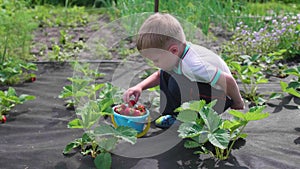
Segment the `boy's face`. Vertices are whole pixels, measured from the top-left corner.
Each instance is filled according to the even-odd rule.
[[[141,51],[141,55],[153,61],[154,65],[164,70],[169,71],[173,69],[178,64],[179,58],[178,56],[174,54],[169,51],[161,49],[155,48],[151,48],[149,49],[145,49]]]

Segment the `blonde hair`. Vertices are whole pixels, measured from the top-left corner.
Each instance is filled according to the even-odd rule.
[[[170,43],[178,43],[182,44],[186,41],[182,26],[176,18],[169,14],[165,14],[157,13],[152,15],[147,19],[146,19],[139,30],[137,37],[137,49],[140,50],[149,48],[153,48],[166,49],[169,47]]]

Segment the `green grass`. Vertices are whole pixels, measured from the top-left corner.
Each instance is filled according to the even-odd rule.
[[[191,23],[197,26],[202,29],[203,33],[208,34],[210,28],[212,24],[219,26],[228,30],[233,31],[238,23],[242,21],[251,27],[262,27],[261,25],[262,23],[257,21],[259,20],[258,16],[270,16],[269,9],[273,9],[273,15],[280,14],[289,13],[293,13],[295,14],[300,13],[299,4],[287,4],[276,2],[259,3],[258,1],[253,2],[249,3],[247,1],[217,0],[185,0],[177,1],[165,0],[161,0],[159,6],[159,12],[165,12],[170,13]],[[124,0],[116,6],[111,6],[107,11],[113,20],[122,17],[139,13],[148,12],[154,12],[154,0]]]

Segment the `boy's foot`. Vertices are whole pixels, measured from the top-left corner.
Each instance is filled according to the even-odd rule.
[[[175,121],[177,119],[171,115],[166,115],[162,116],[155,120],[155,126],[163,129],[165,128],[169,128]]]

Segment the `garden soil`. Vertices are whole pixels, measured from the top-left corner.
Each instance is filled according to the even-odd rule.
[[[144,137],[138,139],[137,145],[128,145],[124,144],[124,147],[129,147],[128,152],[117,151],[123,147],[118,147],[112,156],[112,169],[176,169],[217,168],[224,169],[228,168],[247,169],[300,169],[300,111],[299,111],[300,99],[291,96],[287,96],[282,100],[274,100],[267,105],[266,111],[270,113],[269,117],[263,120],[250,123],[244,131],[249,134],[245,140],[239,140],[235,146],[229,159],[224,161],[215,160],[206,155],[196,155],[192,153],[197,149],[185,149],[183,145],[184,141],[176,139],[178,135],[177,130],[180,122],[176,122],[172,127],[172,130],[163,130],[156,128],[151,124],[151,128]],[[73,69],[67,64],[38,64],[37,80],[33,83],[25,83],[21,85],[14,86],[18,94],[26,93],[36,96],[35,100],[26,102],[22,105],[17,105],[8,116],[7,122],[0,125],[0,169],[91,169],[95,168],[93,160],[90,156],[83,156],[77,151],[73,151],[68,155],[63,155],[62,151],[67,144],[77,138],[82,136],[84,131],[80,129],[71,129],[67,128],[68,122],[76,117],[74,111],[66,109],[64,99],[57,98],[63,87],[69,83],[67,78],[73,76]],[[107,74],[98,81],[106,82],[111,79],[119,63],[109,62],[101,65],[99,70]],[[268,90],[280,91],[279,80],[283,79],[271,78],[269,83],[259,87],[261,91]],[[169,148],[156,155],[154,150],[165,150],[167,146]],[[156,119],[157,113],[152,113],[151,117]],[[228,116],[225,111],[224,116]]]

